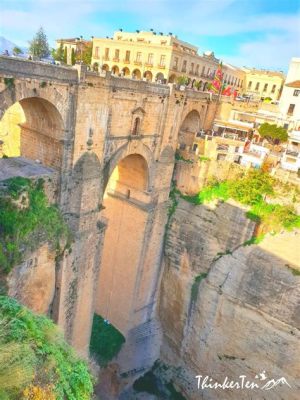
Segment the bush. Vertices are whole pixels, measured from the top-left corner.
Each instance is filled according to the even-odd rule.
[[[90,400],[93,390],[92,379],[85,362],[77,358],[73,350],[64,340],[62,335],[52,321],[45,317],[36,315],[26,308],[22,306],[15,300],[5,296],[0,296],[0,398],[14,400],[40,400],[44,398],[48,400]]]

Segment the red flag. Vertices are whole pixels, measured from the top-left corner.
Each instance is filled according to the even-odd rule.
[[[215,76],[210,88],[210,92],[211,91],[215,93],[219,93],[219,92],[221,88],[222,80],[223,76],[222,69],[222,63],[220,63],[215,74]]]
[[[228,86],[223,90],[222,95],[226,96],[230,96],[231,94],[231,88],[232,87]]]

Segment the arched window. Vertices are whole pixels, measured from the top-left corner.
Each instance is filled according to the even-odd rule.
[[[139,134],[140,126],[140,118],[138,117],[136,117],[134,121],[134,123],[132,131],[132,135],[137,135]]]

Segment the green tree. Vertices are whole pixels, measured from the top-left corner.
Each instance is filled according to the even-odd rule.
[[[60,62],[64,61],[64,45],[62,41],[57,49],[52,49],[51,53],[53,58],[57,61],[61,61]]]
[[[42,27],[40,27],[33,39],[29,43],[30,45],[29,50],[32,56],[38,57],[40,59],[49,56],[50,52],[47,37]]]
[[[79,52],[78,50],[77,57],[77,61],[82,61],[85,65],[89,65],[91,64],[92,56],[92,44],[85,45],[82,43],[80,43],[79,46],[82,46],[82,55],[80,50]]]
[[[177,83],[180,85],[187,85],[188,83],[188,77],[186,76],[179,76],[177,79]]]
[[[76,61],[76,56],[74,48],[72,48],[71,55],[71,61],[72,65],[75,65]]]
[[[63,61],[66,65],[67,63],[67,47],[65,47],[63,53]]]
[[[17,47],[14,47],[12,51],[15,56],[17,56],[23,53],[21,49],[20,48],[16,46]]]
[[[279,143],[280,142],[286,142],[288,138],[288,134],[286,129],[275,124],[263,123],[259,128],[258,130],[261,137],[267,139],[270,143],[274,145]]]

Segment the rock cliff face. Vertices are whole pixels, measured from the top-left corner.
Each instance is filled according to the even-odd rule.
[[[165,255],[165,270],[162,282],[160,305],[160,315],[164,334],[161,356],[162,361],[171,366],[169,373],[173,374],[173,380],[187,399],[273,399],[296,399],[300,373],[299,356],[300,299],[299,254],[300,232],[286,232],[273,236],[268,236],[258,245],[246,246],[242,244],[251,237],[254,227],[253,223],[246,219],[244,210],[233,204],[223,203],[212,206],[194,206],[181,200],[173,217],[168,234]],[[264,371],[268,379],[284,377],[292,388],[285,385],[265,391],[257,388],[245,390],[198,389],[196,375],[209,376],[215,382],[223,383],[226,376],[231,380],[240,382],[239,375],[245,375],[248,380],[262,386],[266,382],[254,377]]]

